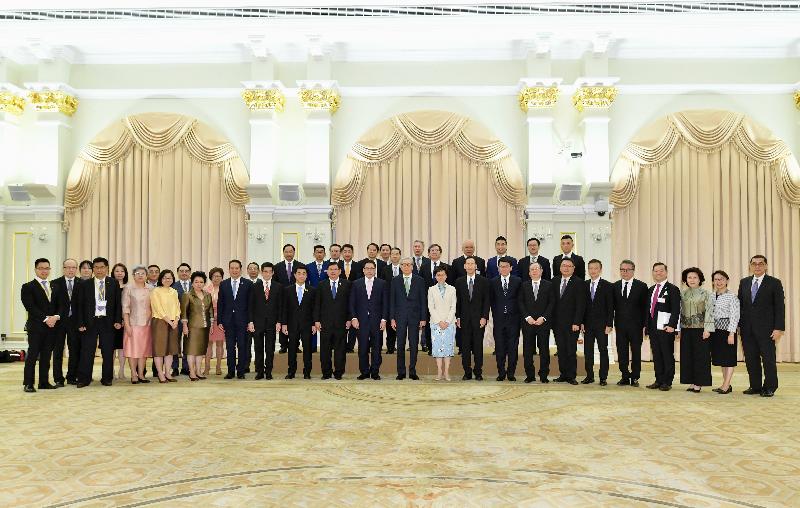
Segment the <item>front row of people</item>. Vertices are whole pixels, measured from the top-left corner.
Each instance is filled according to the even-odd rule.
[[[529,281],[513,276],[510,258],[498,259],[498,277],[489,279],[479,274],[475,257],[466,256],[463,276],[449,286],[445,266],[434,269],[435,284],[428,288],[422,277],[414,273],[412,258],[401,259],[399,274],[388,282],[376,276],[376,263],[367,259],[363,265],[364,276],[352,282],[342,277],[339,263],[328,264],[326,279],[315,287],[307,284],[307,268],[299,263],[293,267],[293,282],[285,286],[273,279],[274,265],[263,262],[257,282],[241,277],[241,263],[236,259],[229,263],[230,278],[224,280],[221,268],[211,269],[211,285],[202,271],[183,277],[179,286],[171,269],[160,271],[155,289],[147,281],[147,267],[135,266],[132,281],[120,290],[120,283],[108,276],[108,260],[95,258],[92,279],[79,280],[65,262],[65,276],[49,282],[50,265],[46,258],[35,261],[36,278],[22,286],[21,297],[28,314],[29,355],[26,361],[23,384],[26,392],[34,392],[35,363],[39,361],[39,389],[56,388],[47,380],[52,347],[67,334],[71,356],[77,356],[77,365],[69,376],[79,388],[90,385],[97,341],[103,357],[101,384],[112,385],[115,335],[123,329],[123,351],[131,366],[131,383],[146,383],[145,361],[152,356],[159,383],[174,382],[173,357],[182,351],[191,381],[207,379],[211,336],[224,334],[228,356],[227,379],[243,379],[250,364],[251,337],[255,344],[256,379],[272,379],[276,333],[288,337],[288,380],[298,373],[297,353],[302,344],[304,379],[311,378],[313,336],[319,332],[322,379],[343,379],[349,331],[353,328],[358,342],[360,379],[379,379],[384,330],[395,331],[397,351],[404,351],[408,340],[410,355],[397,354],[397,379],[419,379],[416,368],[420,336],[430,315],[431,351],[437,362],[436,380],[449,379],[449,363],[454,354],[455,332],[460,329],[463,380],[483,380],[483,337],[491,309],[499,381],[515,381],[520,331],[523,338],[524,382],[549,382],[550,363],[549,338],[552,330],[558,351],[559,382],[577,384],[577,344],[584,343],[586,376],[581,383],[594,383],[594,349],[600,350],[599,383],[606,386],[609,368],[608,335],[615,329],[622,385],[639,386],[642,338],[649,337],[656,379],[648,388],[669,391],[675,376],[674,341],[680,340],[680,382],[694,393],[711,384],[711,363],[723,367],[723,383],[715,392],[729,394],[737,355],[736,330],[740,329],[751,386],[744,393],[772,396],[778,386],[774,350],[784,328],[784,299],[781,281],[766,274],[767,259],[759,254],[751,259],[752,276],[741,280],[738,298],[727,290],[728,274],[719,270],[713,273],[713,292],[703,288],[704,274],[696,267],[682,271],[683,292],[668,281],[667,266],[662,263],[653,264],[651,288],[634,278],[635,264],[627,259],[620,264],[621,279],[613,284],[601,278],[602,262],[590,260],[586,282],[574,275],[575,265],[569,257],[561,260],[558,277],[545,281],[540,263],[529,263]],[[538,350],[539,372],[533,365]]]

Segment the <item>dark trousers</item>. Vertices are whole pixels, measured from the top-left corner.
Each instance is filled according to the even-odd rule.
[[[34,385],[35,379],[36,363],[39,362],[39,384],[41,385],[49,383],[49,376],[50,362],[55,334],[53,329],[46,331],[28,332],[28,349],[25,361],[23,385]]]
[[[396,349],[396,338],[397,334],[395,330],[391,326],[387,324],[386,333],[386,339],[387,353],[393,353]]]
[[[344,374],[345,370],[346,356],[348,340],[348,331],[343,327],[339,328],[335,328],[323,325],[320,338],[320,361],[323,376],[335,375],[340,376]],[[333,363],[331,358],[333,353]]]
[[[419,344],[419,321],[415,320],[411,321],[400,319],[396,320],[397,328],[397,375],[406,377],[406,359],[405,354],[406,340],[408,340],[409,348],[409,354],[408,375],[416,375],[416,367]]]
[[[55,328],[52,359],[53,363],[53,377],[55,382],[75,381],[79,356],[80,346],[79,333],[76,325],[72,318],[67,318],[64,322],[59,324]],[[69,354],[66,379],[63,373],[63,358],[65,345],[68,346]]]
[[[470,323],[462,319],[461,338],[461,343],[462,365],[465,375],[470,376],[474,373],[475,376],[482,375],[483,353],[483,340],[485,329],[475,324]],[[474,355],[474,368],[471,364]]]
[[[622,379],[627,381],[632,379],[638,381],[641,371],[641,351],[643,340],[643,333],[642,328],[638,327],[631,328],[618,326],[616,329],[616,343],[619,367]]]
[[[514,377],[518,360],[519,332],[520,334],[519,320],[519,316],[515,314],[507,314],[509,315],[495,316],[493,333],[495,344],[495,353],[499,377]]]
[[[278,339],[279,343],[280,351],[287,352],[289,340],[287,335],[281,334],[280,334]]]
[[[229,323],[223,324],[224,328],[227,353],[227,366],[228,374],[244,375],[245,369],[250,364],[250,352],[248,340],[248,333],[246,330],[246,325],[242,323]],[[237,348],[238,350],[238,362],[237,359]]]
[[[608,343],[608,336],[605,332],[605,326],[598,327],[586,327],[584,333],[584,346],[585,366],[587,377],[594,378],[594,352],[596,342],[600,355],[599,380],[606,380],[608,375],[609,366]]]
[[[287,360],[288,366],[288,370],[287,374],[294,376],[297,370],[297,353],[302,343],[303,365],[303,375],[310,375],[312,369],[311,326],[303,326],[305,327],[295,329],[294,327],[288,329],[289,333],[287,337],[287,344],[288,356]],[[274,351],[274,338],[271,345]],[[270,359],[270,371],[271,373],[272,363]]]
[[[355,329],[351,327],[347,332],[346,343],[346,352],[353,352],[357,341],[358,335]]]
[[[261,374],[266,374],[271,375],[273,367],[275,343],[275,323],[270,324],[268,323],[265,328],[256,328],[255,333],[253,338],[255,346],[255,365],[256,373]]]
[[[675,365],[674,350],[675,334],[666,332],[662,330],[649,329],[649,332],[656,382],[661,385],[666,385],[671,386],[673,382],[675,374]]]
[[[742,330],[742,346],[749,377],[750,388],[757,390],[767,390],[776,391],[778,387],[778,379],[776,365],[776,352],[775,343],[768,335],[764,336],[759,336],[748,330]],[[762,380],[762,362],[763,364],[763,383]]]
[[[680,348],[680,380],[681,384],[691,384],[701,386],[710,386],[712,383],[711,366],[711,354],[710,350],[711,338],[704,340],[702,337],[704,330],[697,328],[684,328],[681,333]]]
[[[577,374],[577,341],[580,333],[572,331],[570,323],[554,329],[555,340],[557,348],[557,355],[560,377],[569,380],[575,379]]]
[[[66,340],[69,352],[67,373],[66,377],[68,381],[77,382],[78,376],[78,372],[81,354],[82,334],[78,330],[76,324],[68,321],[62,333],[66,333]]]
[[[422,334],[422,344],[421,346],[424,351],[430,351],[432,346],[431,330],[430,325],[430,313],[427,317],[426,325]]]
[[[538,346],[540,362],[539,369],[539,375],[540,379],[548,378],[549,374],[550,356],[549,343],[550,329],[547,325],[538,326],[525,323],[522,325],[523,341],[523,358],[526,377],[531,378],[535,378],[535,367],[533,357],[536,355]]]
[[[359,370],[362,375],[378,375],[382,359],[381,353],[383,338],[383,332],[379,328],[369,329],[363,327],[358,330],[358,344]]]
[[[101,381],[111,382],[113,378],[115,328],[111,320],[107,317],[95,317],[88,324],[86,331],[82,334],[81,345],[81,354],[78,372],[78,383],[91,383],[94,361],[94,356],[99,342],[102,358],[102,366]]]

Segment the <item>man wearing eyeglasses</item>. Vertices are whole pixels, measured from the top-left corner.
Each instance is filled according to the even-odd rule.
[[[643,337],[648,315],[648,287],[643,281],[634,278],[635,272],[635,263],[630,260],[623,260],[620,265],[620,278],[613,286],[614,324],[616,332],[616,345],[621,378],[617,385],[638,387],[641,368],[641,353],[643,341]]]

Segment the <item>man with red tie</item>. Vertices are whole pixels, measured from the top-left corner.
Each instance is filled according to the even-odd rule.
[[[667,266],[661,262],[653,264],[652,273],[655,284],[649,288],[650,311],[647,322],[647,334],[650,340],[655,373],[656,381],[646,388],[667,391],[671,390],[675,372],[674,346],[678,321],[680,312],[680,292],[677,286],[667,281],[668,271]]]

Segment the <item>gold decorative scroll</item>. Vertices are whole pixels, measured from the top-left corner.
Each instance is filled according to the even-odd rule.
[[[523,112],[528,112],[529,109],[544,109],[553,107],[557,102],[559,95],[559,90],[557,86],[538,86],[534,87],[526,87],[521,90],[518,95],[519,105]]]
[[[796,108],[800,110],[800,90],[796,90],[794,94],[794,101]]]
[[[583,86],[578,88],[573,96],[573,102],[574,106],[578,112],[582,112],[586,109],[608,109],[615,100],[617,93],[616,87],[610,86]]]
[[[33,91],[29,93],[29,100],[36,111],[45,112],[58,112],[70,117],[76,112],[78,104],[78,100],[74,97],[62,91],[47,91]]]
[[[248,108],[252,111],[270,111],[283,112],[285,107],[285,97],[279,88],[270,88],[268,89],[245,89],[242,93],[242,97]]]
[[[316,89],[302,89],[299,96],[302,104],[305,109],[314,110],[324,110],[328,111],[332,114],[336,112],[339,108],[341,99],[339,93],[334,89]]]
[[[19,116],[23,113],[25,105],[24,98],[20,97],[9,91],[0,91],[0,112],[9,113]]]

